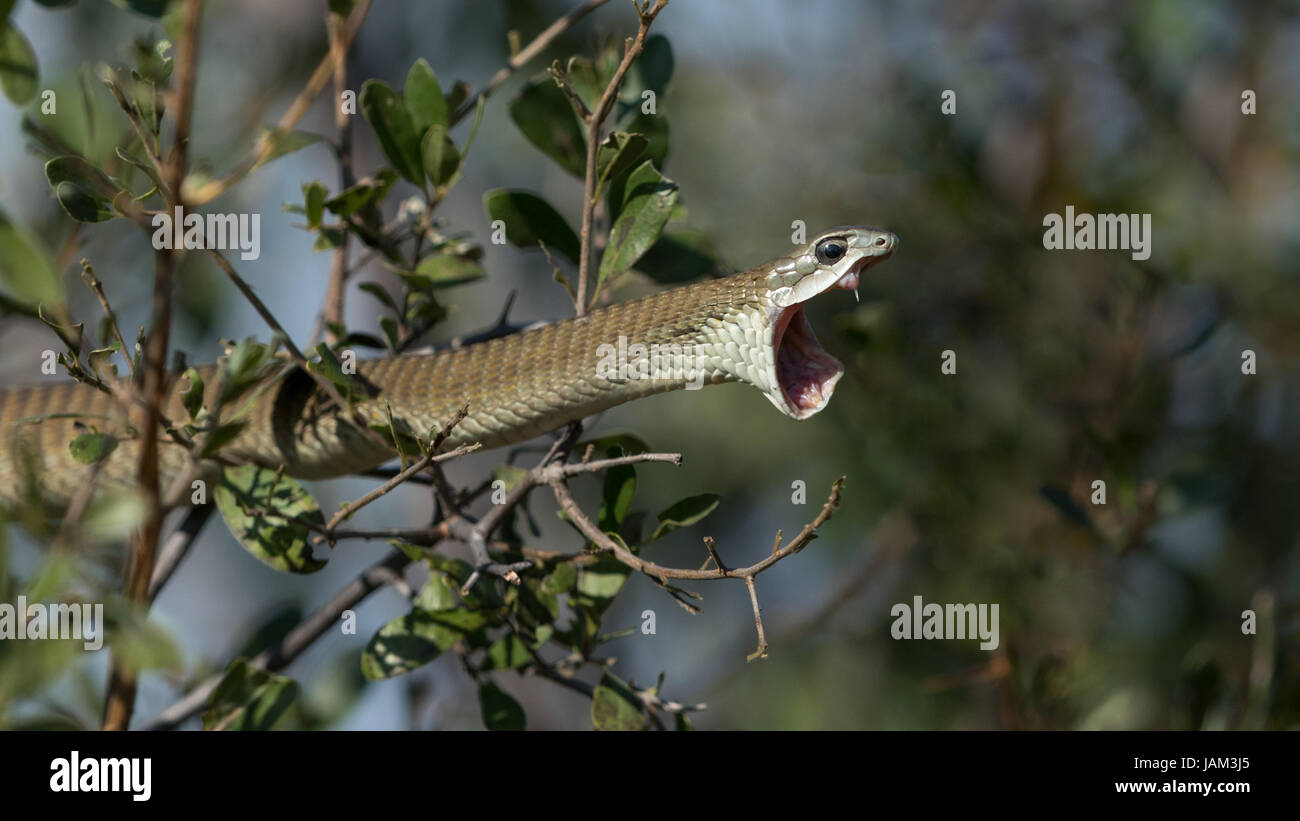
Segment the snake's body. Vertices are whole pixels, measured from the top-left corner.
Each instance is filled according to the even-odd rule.
[[[816,345],[800,309],[802,301],[830,287],[849,287],[844,281],[894,249],[894,235],[863,228],[834,229],[847,240],[848,252],[832,265],[817,262],[814,242],[800,252],[744,273],[661,292],[570,319],[461,348],[357,362],[359,375],[375,389],[374,396],[356,403],[355,411],[368,425],[385,424],[391,415],[421,437],[442,426],[467,404],[468,413],[444,443],[444,449],[477,441],[485,449],[520,442],[627,401],[691,385],[743,381],[757,386],[785,413],[801,419],[821,409],[843,368]],[[120,405],[112,396],[84,384],[61,382],[0,390],[0,501],[13,505],[26,497],[35,481],[45,502],[65,505],[94,475],[97,485],[131,486],[138,472],[138,441],[128,436],[96,467],[73,460],[68,443],[87,427],[122,430]],[[238,412],[247,425],[218,453],[227,462],[283,466],[287,474],[313,480],[368,470],[394,457],[392,450],[357,424],[357,417],[331,403],[308,376],[296,370],[246,403],[233,401],[226,416]],[[686,370],[674,369],[641,379],[616,367],[638,343],[661,353],[683,352]],[[181,474],[192,461],[186,448],[161,436],[159,459],[165,484]],[[163,413],[174,422],[188,419],[177,387]],[[201,368],[210,405],[215,397],[216,366]],[[789,355],[778,356],[784,334]]]

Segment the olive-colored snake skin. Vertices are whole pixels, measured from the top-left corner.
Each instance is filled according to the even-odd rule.
[[[388,411],[423,437],[468,404],[468,414],[444,444],[444,449],[474,441],[488,448],[519,442],[628,401],[689,385],[739,381],[755,385],[785,414],[802,420],[823,408],[844,368],[819,347],[801,307],[808,299],[831,288],[856,289],[861,271],[891,254],[898,241],[894,234],[861,226],[830,229],[792,254],[739,274],[661,292],[556,323],[457,349],[358,362],[358,372],[378,393],[357,404],[357,411],[370,423],[386,422]],[[49,418],[72,413],[101,430],[122,430],[115,399],[75,381],[0,390],[0,506],[31,498],[33,481],[47,504],[61,507],[89,480],[95,468],[72,459],[68,444],[82,429],[75,418]],[[304,373],[295,371],[259,395],[246,410],[247,425],[219,454],[224,461],[285,467],[286,474],[311,480],[370,470],[394,455],[336,408]],[[134,484],[139,446],[126,436],[98,468],[97,486]],[[160,461],[165,482],[175,478],[190,463],[187,449],[160,436]],[[660,353],[659,364],[687,366],[638,379],[636,343]],[[171,420],[187,420],[177,388],[164,413]],[[217,366],[200,368],[212,402]],[[222,414],[228,419],[242,404],[236,400]],[[620,352],[631,370],[618,372]]]

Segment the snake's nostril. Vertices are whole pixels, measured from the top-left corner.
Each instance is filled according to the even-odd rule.
[[[888,240],[883,236],[876,239],[874,244],[879,247],[883,247],[887,244]]]

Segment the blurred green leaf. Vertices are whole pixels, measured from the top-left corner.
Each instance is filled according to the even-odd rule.
[[[646,38],[642,52],[629,68],[620,92],[620,99],[639,108],[642,102],[642,93],[646,90],[653,91],[657,97],[663,95],[673,72],[675,60],[668,38],[661,34],[652,34]]]
[[[435,659],[441,652],[451,649],[458,642],[482,630],[489,622],[484,614],[458,610],[430,613],[417,609],[413,610],[389,622],[369,641],[362,655],[362,670],[367,679],[374,680],[388,678],[409,672]]]
[[[540,242],[577,264],[579,256],[579,243],[578,236],[559,213],[543,199],[529,192],[515,189],[495,189],[484,194],[484,204],[490,220],[503,220],[507,239],[518,247],[534,246]]]
[[[79,434],[69,443],[69,450],[74,460],[82,464],[92,464],[100,461],[105,458],[116,449],[118,442],[116,438],[108,434],[91,432]]]
[[[304,209],[310,228],[316,228],[320,227],[323,217],[327,191],[324,185],[317,180],[302,186],[304,198]]]
[[[281,157],[326,140],[322,135],[297,130],[277,135],[277,129],[271,125],[263,128],[263,136],[272,140],[272,148],[269,154],[255,164],[253,168],[261,167]]]
[[[602,503],[599,515],[599,524],[606,532],[617,533],[625,519],[636,490],[636,474],[633,465],[618,465],[605,470],[602,493]]]
[[[660,284],[680,284],[701,279],[718,272],[719,264],[708,236],[703,232],[686,229],[668,229],[635,264],[634,268]]]
[[[408,73],[403,91],[403,99],[416,135],[423,135],[432,126],[439,126],[445,129],[448,124],[448,111],[446,101],[433,70],[424,58],[420,58],[413,64]]]
[[[711,493],[706,493],[681,499],[658,514],[658,525],[647,542],[652,542],[677,529],[695,524],[702,520],[715,510],[719,503],[720,495]]]
[[[461,165],[461,158],[457,148],[448,135],[446,128],[436,124],[425,133],[421,147],[422,162],[425,174],[434,185],[440,189],[445,187],[456,178]]]
[[[27,40],[11,22],[0,23],[0,88],[12,103],[23,106],[35,98],[38,88],[37,77],[38,77],[36,56]]]
[[[385,155],[401,175],[416,185],[422,185],[423,173],[420,155],[420,137],[400,96],[382,80],[370,79],[363,84],[360,101],[364,116],[370,124]]]
[[[475,281],[483,277],[485,273],[481,265],[475,260],[458,256],[436,253],[423,258],[414,271],[402,277],[419,287],[428,288],[447,288]]]
[[[525,727],[525,715],[522,707],[510,696],[489,681],[480,685],[479,696],[482,718],[487,729],[505,731],[522,731]]]
[[[629,686],[608,671],[602,678],[593,695],[591,714],[595,729],[605,731],[631,731],[647,729],[648,720],[643,711],[640,701]]]
[[[21,227],[11,222],[4,212],[0,210],[0,279],[11,293],[21,300],[32,305],[44,305],[58,314],[62,314],[66,297],[61,279],[55,272],[50,258],[35,237]]]
[[[204,730],[269,730],[297,697],[299,689],[294,679],[254,667],[247,659],[237,658],[231,664],[222,680],[209,698],[203,717]]]
[[[644,153],[648,145],[648,140],[642,135],[616,131],[607,135],[597,149],[597,180],[602,184],[616,176],[632,168]]]
[[[581,179],[585,174],[586,150],[583,130],[567,96],[548,75],[543,74],[532,79],[511,102],[509,107],[511,119],[530,142],[563,168]]]

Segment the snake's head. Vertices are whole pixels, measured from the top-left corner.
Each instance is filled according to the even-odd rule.
[[[857,290],[863,272],[872,265],[888,258],[899,244],[897,236],[887,231],[861,226],[843,226],[825,231],[777,265],[768,276],[771,341],[770,365],[763,381],[764,394],[782,412],[796,419],[805,419],[817,413],[827,404],[836,384],[844,372],[844,365],[821,347],[805,314],[804,305],[815,296],[833,289]]]

